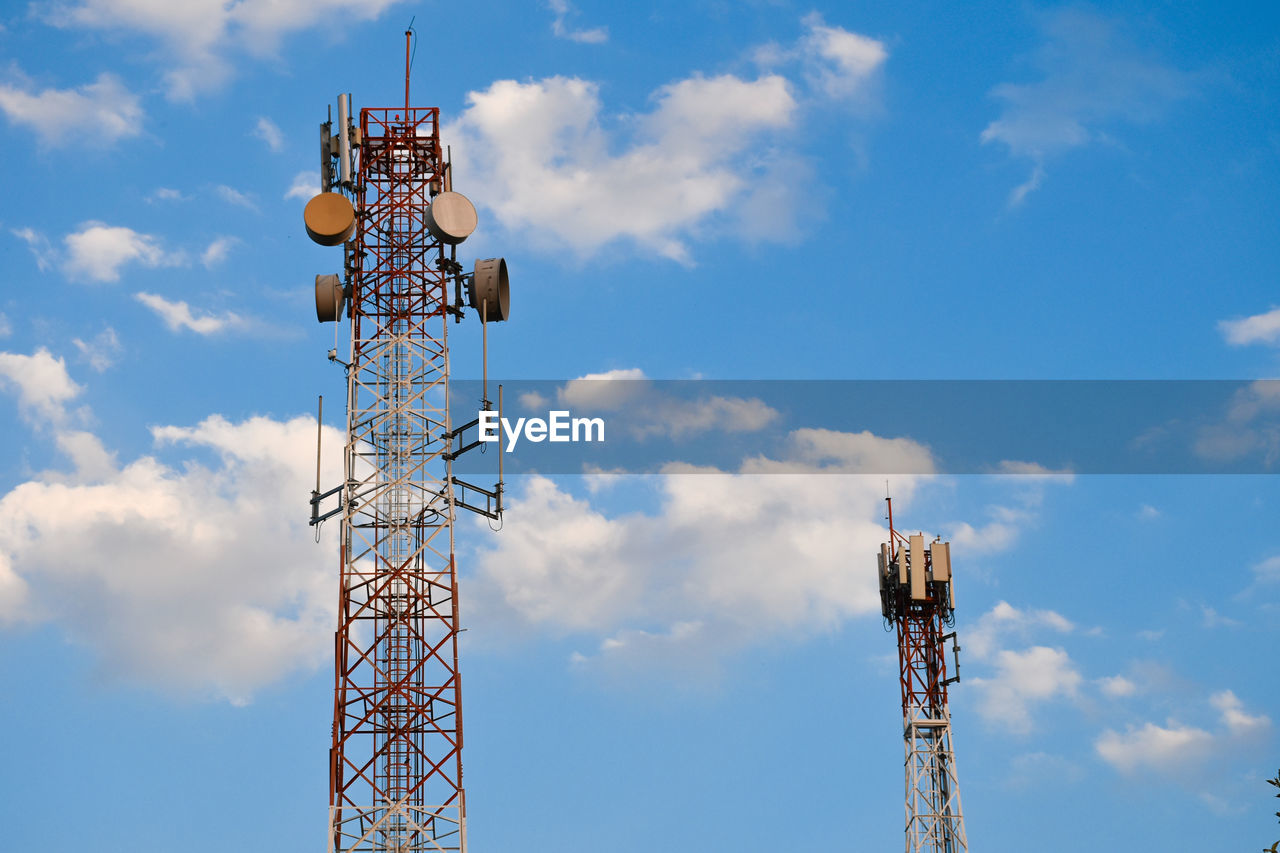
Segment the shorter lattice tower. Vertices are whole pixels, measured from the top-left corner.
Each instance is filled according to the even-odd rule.
[[[908,853],[960,853],[968,850],[953,748],[947,686],[959,680],[958,650],[955,631],[944,632],[954,625],[954,602],[949,543],[936,540],[926,546],[924,534],[905,536],[894,529],[891,500],[887,498],[890,539],[879,548],[878,569],[883,617],[897,629],[905,753],[905,848]],[[956,674],[948,677],[944,645],[951,640]]]

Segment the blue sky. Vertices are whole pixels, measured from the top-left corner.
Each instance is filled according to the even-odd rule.
[[[63,850],[317,849],[325,841],[335,560],[331,528],[316,545],[306,524],[318,392],[337,399],[341,370],[324,359],[335,330],[314,323],[310,279],[339,261],[304,237],[300,209],[316,186],[316,126],[341,90],[362,106],[393,106],[403,95],[403,28],[415,16],[414,102],[440,106],[460,190],[477,202],[481,224],[462,256],[505,255],[513,271],[513,318],[491,335],[491,368],[505,377],[561,381],[594,374],[672,379],[1268,379],[1280,365],[1280,111],[1280,26],[1264,4],[800,4],[777,2],[438,4],[403,2],[70,0],[6,7],[0,20],[0,101],[9,178],[0,217],[6,285],[0,297],[0,434],[12,450],[0,463],[0,746],[13,769],[1,783],[8,845]],[[822,458],[767,459],[700,475],[520,477],[501,534],[465,520],[460,538],[470,840],[474,850],[892,850],[902,839],[902,750],[893,638],[880,628],[873,573],[884,478],[857,475],[856,453],[905,454],[927,472],[936,457],[910,435],[831,436]],[[897,519],[952,539],[964,681],[951,694],[961,791],[973,850],[1248,849],[1280,838],[1266,778],[1280,765],[1275,649],[1280,596],[1275,476],[1076,475],[1047,459],[1011,459],[1025,475],[895,477]],[[479,374],[478,329],[469,322],[453,338],[456,375]],[[1249,450],[1274,461],[1277,435],[1259,429]],[[814,466],[815,476],[761,474],[772,462]]]

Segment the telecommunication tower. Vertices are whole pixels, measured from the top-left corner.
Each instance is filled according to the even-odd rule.
[[[464,437],[478,419],[456,427],[450,407],[449,319],[463,320],[463,292],[483,323],[507,320],[510,305],[507,266],[502,258],[480,260],[464,275],[455,249],[477,226],[476,212],[468,198],[452,191],[452,165],[440,141],[438,109],[409,106],[410,29],[407,33],[404,107],[364,108],[354,120],[349,95],[339,95],[337,121],[321,124],[321,193],[307,204],[304,215],[307,233],[318,244],[343,247],[343,274],[316,275],[316,310],[321,323],[350,319],[350,361],[330,350],[329,359],[346,367],[346,427],[343,482],[323,493],[318,475],[311,501],[313,525],[340,516],[338,625],[335,635],[335,682],[330,756],[329,853],[466,851],[466,803],[462,773],[463,725],[458,651],[459,617],[454,525],[459,507],[499,520],[502,512],[503,481],[484,489],[454,476],[454,459],[479,444]],[[479,409],[489,410],[487,376]]]
[[[893,528],[891,499],[887,498],[890,541],[881,545],[878,557],[878,571],[883,617],[897,629],[905,754],[905,848],[908,853],[968,853],[953,747],[947,691],[948,685],[959,680],[958,648],[955,631],[945,632],[945,628],[954,626],[954,602],[949,543],[935,540],[926,547],[923,534],[904,536]],[[951,640],[956,674],[948,678],[945,651],[946,641]]]

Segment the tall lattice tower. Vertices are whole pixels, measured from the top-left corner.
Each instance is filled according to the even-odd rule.
[[[459,611],[453,528],[459,507],[497,518],[502,512],[502,483],[483,489],[454,477],[454,459],[471,447],[462,436],[477,420],[456,427],[450,408],[449,317],[462,320],[464,288],[483,323],[505,320],[510,306],[505,260],[478,260],[473,273],[463,275],[455,249],[477,226],[474,206],[451,188],[451,167],[441,146],[438,109],[409,106],[410,33],[406,33],[405,103],[403,107],[365,108],[354,122],[348,95],[339,96],[337,126],[330,120],[321,126],[321,194],[309,201],[304,216],[308,234],[319,244],[343,247],[343,274],[316,276],[316,311],[320,322],[350,320],[349,363],[330,350],[329,359],[346,367],[346,434],[343,483],[323,493],[318,479],[312,498],[312,523],[340,515],[339,595],[330,775],[329,852],[380,851],[466,851],[466,805],[462,773],[463,724],[458,655]],[[490,409],[486,385],[480,409]]]
[[[958,654],[954,632],[944,632],[955,623],[949,542],[934,541],[926,547],[923,534],[904,536],[893,528],[891,500],[887,498],[890,539],[879,548],[878,569],[883,617],[897,629],[905,753],[905,848],[908,853],[960,853],[968,850],[954,756],[947,687],[958,680],[959,665],[956,657],[956,676],[948,677],[945,653],[945,642],[952,641],[953,655]]]

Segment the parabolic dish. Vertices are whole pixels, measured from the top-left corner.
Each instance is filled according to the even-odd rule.
[[[327,246],[339,245],[348,240],[355,228],[356,220],[354,208],[346,197],[338,193],[326,192],[313,197],[304,208],[304,222],[308,236],[316,243]]]
[[[460,243],[473,233],[478,223],[475,207],[465,196],[459,193],[448,191],[439,194],[433,199],[426,212],[426,225],[432,236],[444,243],[454,245]]]

